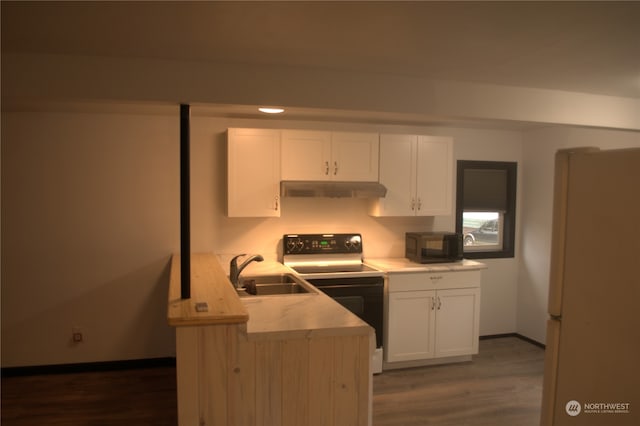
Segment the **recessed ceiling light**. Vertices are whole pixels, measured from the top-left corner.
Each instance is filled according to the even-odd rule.
[[[261,112],[269,114],[278,114],[284,112],[284,109],[282,108],[266,107],[261,107],[257,109]]]

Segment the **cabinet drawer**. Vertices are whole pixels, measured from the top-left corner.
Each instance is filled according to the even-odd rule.
[[[399,273],[389,273],[388,292],[414,291],[478,287],[480,286],[481,271],[476,271],[441,272]]]

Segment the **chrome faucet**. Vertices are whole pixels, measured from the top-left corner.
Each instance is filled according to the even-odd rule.
[[[234,257],[233,258],[230,263],[230,280],[232,284],[235,288],[239,288],[239,276],[242,271],[249,263],[253,261],[260,262],[264,260],[263,256],[259,255],[260,254],[253,255],[248,258],[242,263],[238,267],[237,260],[239,257],[246,256],[246,254],[241,254]]]

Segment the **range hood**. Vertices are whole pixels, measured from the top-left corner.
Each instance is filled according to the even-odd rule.
[[[347,198],[378,198],[385,197],[387,190],[385,186],[377,182],[347,182],[325,181],[281,181],[281,197],[329,197],[334,198],[338,197]]]

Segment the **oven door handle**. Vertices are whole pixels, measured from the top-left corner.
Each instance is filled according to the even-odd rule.
[[[315,283],[310,283],[314,286],[319,289],[343,289],[350,288],[348,289],[361,288],[377,288],[385,286],[383,283],[377,284],[339,284],[323,285]]]

